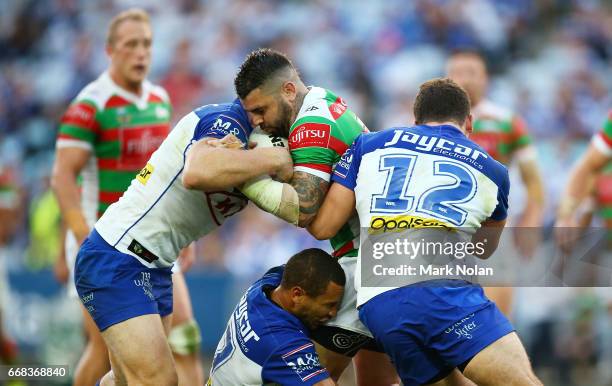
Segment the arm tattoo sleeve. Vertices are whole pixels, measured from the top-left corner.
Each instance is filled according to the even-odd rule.
[[[329,182],[321,178],[311,174],[303,172],[295,172],[291,181],[291,184],[294,188],[299,196],[300,210],[299,227],[305,227],[313,220],[319,209],[322,203],[329,186]]]

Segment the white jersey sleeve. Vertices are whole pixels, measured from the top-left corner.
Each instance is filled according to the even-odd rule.
[[[198,140],[205,137],[221,138],[230,132],[246,143],[251,130],[246,114],[237,102],[230,104],[205,106],[185,116],[176,126],[132,182],[129,188],[117,202],[110,206],[94,227],[106,241],[120,251],[135,256],[145,265],[151,267],[167,267],[172,265],[181,249],[221,225],[226,218],[238,212],[246,206],[247,200],[238,190],[232,191],[205,192],[186,189],[182,184],[182,177],[187,151]]]

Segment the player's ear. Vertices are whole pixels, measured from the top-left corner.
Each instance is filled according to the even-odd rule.
[[[291,295],[292,299],[295,304],[300,304],[302,303],[304,299],[306,294],[304,290],[300,287],[299,286],[295,286],[291,288]]]
[[[473,119],[472,114],[468,114],[468,115],[465,122],[465,131],[467,134],[471,134],[473,131]]]
[[[293,102],[295,99],[297,95],[297,88],[295,83],[291,81],[284,81],[281,87],[281,92],[285,97],[288,101]]]
[[[105,46],[105,52],[109,58],[111,57],[113,50],[112,44],[108,43]]]

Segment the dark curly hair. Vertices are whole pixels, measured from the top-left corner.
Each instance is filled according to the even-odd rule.
[[[462,125],[465,121],[470,113],[470,100],[465,90],[452,80],[448,78],[436,78],[423,83],[420,87],[414,103],[413,110],[416,124],[421,124],[434,121],[437,122],[452,121]]]
[[[267,48],[262,48],[251,52],[240,67],[234,81],[235,89],[238,96],[243,99],[252,91],[262,85],[276,74],[280,70],[289,68],[294,69],[293,65],[287,56],[280,52]]]
[[[301,287],[309,297],[317,297],[325,292],[330,282],[333,282],[340,286],[344,286],[346,281],[344,272],[337,260],[323,250],[316,248],[312,248],[301,251],[290,258],[285,267],[281,283],[282,287],[288,289],[297,286]]]

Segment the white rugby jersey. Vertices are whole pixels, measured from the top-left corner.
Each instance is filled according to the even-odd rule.
[[[487,154],[483,149],[469,139],[457,128],[451,125],[431,126],[422,125],[409,128],[397,128],[375,133],[361,135],[346,152],[336,166],[332,180],[355,191],[356,205],[361,227],[376,231],[386,231],[400,223],[405,232],[411,229],[434,227],[454,228],[460,237],[467,241],[485,219],[504,220],[507,215],[509,186],[508,172],[506,168]],[[396,287],[362,287],[360,280],[361,275],[356,274],[355,285],[358,292],[357,304],[361,305],[376,295]],[[357,272],[361,270],[362,257],[359,256]]]
[[[239,101],[235,99],[234,103],[208,105],[199,108],[182,118],[144,167],[135,177],[128,189],[120,199],[109,207],[95,225],[95,229],[107,242],[118,250],[136,257],[147,267],[170,267],[179,255],[180,250],[222,224],[226,218],[242,210],[249,201],[237,190],[229,191],[207,192],[186,189],[182,184],[182,175],[185,164],[186,154],[192,144],[204,137],[221,138],[230,133],[235,134],[245,145],[252,130],[248,118]]]

